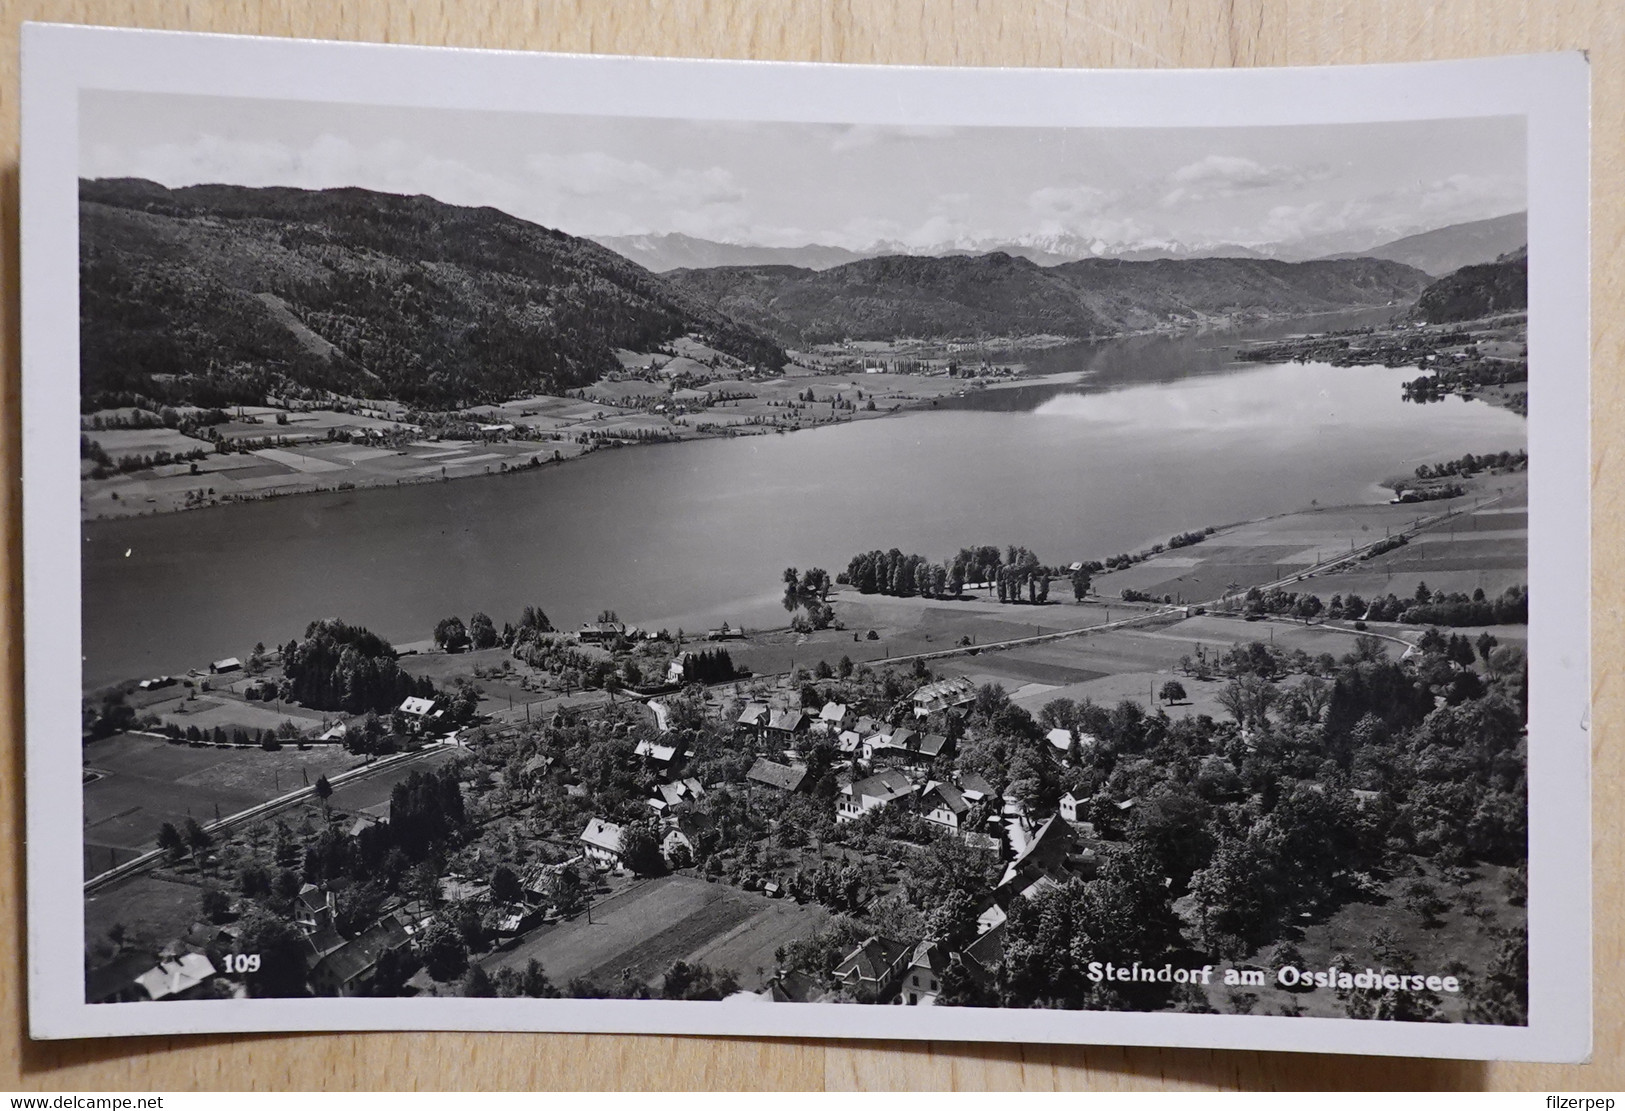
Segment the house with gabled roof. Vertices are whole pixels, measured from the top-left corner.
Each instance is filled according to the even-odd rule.
[[[403,925],[394,915],[390,915],[317,962],[310,972],[310,985],[317,995],[348,997],[356,995],[371,979],[386,953],[403,950],[410,944],[411,936]]]
[[[914,948],[911,959],[902,970],[899,1001],[905,1005],[933,1006],[941,993],[942,976],[949,963],[947,950],[935,941],[923,941]]]
[[[398,708],[400,712],[409,718],[421,721],[432,715],[436,705],[435,700],[425,697],[411,696],[404,699]]]
[[[764,702],[752,701],[745,705],[735,722],[736,729],[759,736],[767,726],[772,714],[770,707]]]
[[[901,771],[891,769],[842,786],[837,797],[837,821],[852,821],[871,810],[914,796],[916,786]]]
[[[1057,814],[1043,823],[1005,868],[995,890],[1006,900],[1018,895],[1036,894],[1044,881],[1054,884],[1063,884],[1073,876],[1068,866],[1068,858],[1077,846],[1076,836],[1072,828]]]
[[[1001,923],[984,932],[962,950],[958,955],[962,967],[979,983],[986,987],[994,985],[997,968],[1003,962],[1005,927]]]
[[[617,621],[584,622],[576,635],[581,643],[600,643],[610,641],[630,634],[626,625]]]
[[[1081,749],[1089,749],[1098,743],[1098,739],[1091,733],[1060,728],[1048,730],[1046,740],[1058,756],[1063,758],[1069,755],[1074,739]]]
[[[650,738],[638,740],[633,753],[663,768],[670,768],[679,758],[679,749],[674,746],[662,744]]]
[[[295,923],[306,934],[312,933],[321,928],[332,926],[335,910],[335,901],[332,892],[307,882],[299,890],[293,902],[293,915]]]
[[[971,703],[976,698],[976,686],[969,678],[955,677],[926,684],[916,690],[911,698],[916,717],[924,717]]]
[[[579,838],[584,854],[589,861],[604,867],[620,867],[623,857],[623,827],[599,817],[593,817]]]
[[[856,717],[847,705],[828,700],[819,712],[817,722],[826,730],[834,733],[838,733],[847,728]]]
[[[924,820],[936,824],[956,833],[960,831],[971,806],[960,789],[954,784],[934,781],[927,784],[921,793],[917,804],[920,815]]]
[[[958,774],[956,778],[959,787],[968,801],[973,802],[992,800],[998,798],[998,792],[978,773],[966,771]]]
[[[802,710],[793,710],[773,711],[766,726],[769,735],[774,735],[781,743],[787,743],[796,736],[806,732],[809,726],[810,720]]]
[[[895,982],[904,964],[912,955],[913,947],[902,941],[878,935],[871,935],[836,966],[832,974],[834,979],[850,990],[862,990],[874,998],[884,997]]]
[[[135,981],[152,1001],[199,998],[204,992],[204,985],[216,975],[217,971],[208,956],[202,953],[188,952],[170,960],[164,960],[144,973],[136,977]]]
[[[788,793],[797,791],[802,787],[807,775],[807,766],[799,764],[788,765],[775,762],[764,757],[759,757],[746,774],[747,781]]]

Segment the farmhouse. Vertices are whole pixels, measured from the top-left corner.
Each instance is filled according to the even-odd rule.
[[[754,763],[747,773],[747,781],[764,785],[785,792],[794,792],[800,789],[807,775],[806,765],[783,765],[760,756]]]
[[[318,995],[348,997],[358,994],[371,980],[385,954],[405,948],[411,942],[410,934],[395,916],[390,915],[341,947],[323,957],[312,969],[310,975],[311,986]]]
[[[242,670],[242,664],[239,658],[233,657],[228,657],[212,662],[209,667],[211,674],[224,674]]]
[[[1057,815],[1047,820],[1007,866],[997,886],[998,894],[1007,899],[1015,895],[1029,896],[1048,886],[1064,883],[1073,875],[1068,866],[1068,857],[1076,846],[1075,834],[1070,826]]]
[[[584,854],[589,861],[604,867],[619,867],[622,861],[623,848],[622,844],[623,830],[621,826],[594,816],[580,836]]]
[[[627,626],[617,621],[585,622],[577,633],[578,640],[584,643],[600,643],[617,639],[628,634]]]
[[[841,787],[837,803],[837,821],[851,821],[876,808],[913,795],[916,789],[913,783],[901,771],[889,770]]]
[[[407,718],[409,723],[419,727],[434,715],[436,704],[435,700],[427,698],[413,696],[405,699],[398,709]]]
[[[957,677],[937,681],[918,688],[912,696],[915,716],[921,717],[968,704],[975,699],[976,687],[968,678]]]
[[[796,736],[807,731],[809,723],[807,716],[800,710],[774,711],[767,724],[767,731],[783,743],[787,743]]]

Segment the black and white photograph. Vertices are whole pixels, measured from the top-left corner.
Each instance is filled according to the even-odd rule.
[[[621,69],[631,106],[600,112],[581,95],[468,105],[176,87],[76,89],[53,187],[73,227],[48,247],[71,314],[53,377],[52,467],[76,439],[79,472],[29,509],[68,539],[62,564],[27,571],[71,578],[77,612],[31,593],[28,624],[75,622],[42,737],[41,693],[30,685],[30,746],[77,775],[55,859],[77,892],[72,1004],[156,1029],[235,1028],[261,999],[380,1014],[480,1000],[430,1024],[574,1029],[572,1004],[705,1002],[706,1029],[1004,1038],[1113,1038],[1063,1025],[1072,1016],[1178,1016],[1184,1044],[1294,1045],[1294,1025],[1356,1051],[1427,1052],[1422,1032],[1524,1034],[1531,1023],[1531,938],[1559,874],[1533,844],[1585,875],[1588,846],[1539,834],[1530,765],[1543,748],[1584,803],[1582,706],[1531,715],[1545,653],[1585,696],[1585,585],[1539,569],[1530,538],[1585,553],[1585,487],[1549,498],[1585,441],[1584,252],[1541,207],[1532,112],[1440,110],[1120,120],[894,108],[892,120],[742,99],[726,116],[667,99],[660,72]],[[1543,323],[1542,269],[1580,299]]]

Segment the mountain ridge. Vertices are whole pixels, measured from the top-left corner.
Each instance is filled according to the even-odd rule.
[[[80,183],[81,277],[81,400],[83,405],[123,404],[137,396],[162,403],[215,405],[257,401],[270,392],[359,393],[425,407],[450,407],[533,392],[563,392],[618,368],[615,349],[646,350],[690,332],[743,362],[776,368],[784,363],[783,349],[604,247],[500,212],[354,188],[323,190],[204,185],[172,190],[142,179],[102,179]],[[289,327],[284,312],[332,348],[327,351]]]
[[[1493,218],[1451,225],[1399,238],[1364,251],[1325,256],[1331,258],[1361,257],[1386,259],[1413,266],[1437,278],[1467,266],[1487,264],[1527,243],[1527,212],[1516,212]]]
[[[1001,252],[969,257],[883,256],[821,271],[787,266],[717,268],[671,271],[664,278],[722,312],[789,345],[897,337],[942,338],[980,334],[1009,336],[1049,334],[1079,338],[1194,323],[1234,315],[1310,313],[1412,301],[1429,282],[1426,273],[1388,260],[1353,259],[1300,262],[1260,259],[1083,260],[1047,267]]]

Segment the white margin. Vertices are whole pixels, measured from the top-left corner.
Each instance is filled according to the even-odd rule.
[[[509,1030],[1128,1044],[1576,1062],[1590,1056],[1592,1018],[1589,667],[1589,63],[1578,53],[1378,66],[1215,70],[958,69],[553,55],[28,24],[23,27],[21,214],[29,1020],[33,1038],[230,1031]],[[79,732],[80,610],[77,421],[78,343],[78,92],[83,88],[416,107],[692,118],[907,124],[1129,127],[1286,125],[1520,115],[1528,118],[1531,360],[1539,384],[1530,417],[1530,832],[1530,1025],[1522,1028],[1263,1016],[595,1000],[258,1000],[86,1005],[83,1001],[82,799]]]

